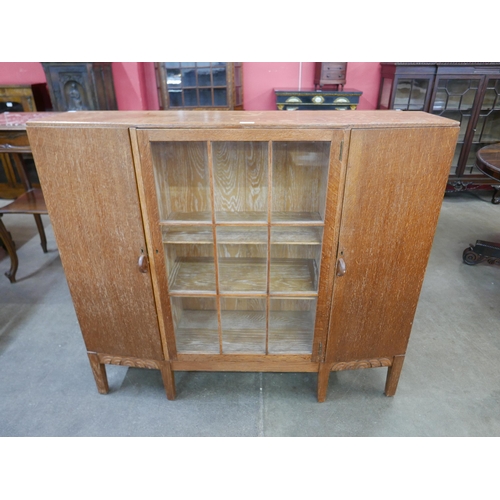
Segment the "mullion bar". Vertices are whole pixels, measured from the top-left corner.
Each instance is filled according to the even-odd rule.
[[[273,166],[273,141],[268,141],[268,178],[267,219],[268,236],[267,249],[267,268],[266,291],[266,335],[265,354],[269,355],[269,328],[270,306],[270,276],[271,254],[271,231],[272,209],[272,185],[273,180],[272,176]]]
[[[214,186],[213,163],[213,158],[212,141],[207,141],[207,147],[210,189],[210,199],[212,211],[212,224],[213,236],[214,254],[215,274],[216,296],[216,300],[218,323],[219,349],[219,353],[223,354],[222,333],[221,306],[218,262],[217,241],[215,214],[215,195]]]

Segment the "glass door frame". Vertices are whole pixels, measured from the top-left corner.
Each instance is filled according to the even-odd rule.
[[[342,157],[342,143],[348,140],[349,132],[343,129],[234,129],[141,129],[131,131],[132,141],[137,159],[136,164],[138,182],[148,245],[148,250],[161,331],[165,339],[166,357],[171,360],[181,359],[188,360],[191,355],[177,353],[165,260],[160,224],[160,219],[154,173],[153,157],[151,144],[158,142],[207,142],[212,210],[212,227],[214,234],[214,249],[217,250],[217,240],[216,231],[219,226],[215,220],[214,205],[214,182],[212,150],[211,143],[244,141],[253,142],[266,142],[268,146],[268,199],[273,198],[271,193],[273,164],[272,149],[273,142],[330,142],[330,150],[328,164],[328,182],[326,187],[326,203],[323,224],[323,240],[321,246],[321,257],[312,350],[310,355],[287,354],[286,357],[300,357],[304,361],[318,362],[323,357],[328,329],[334,273],[340,215],[341,195],[345,173],[346,161]],[[269,278],[271,243],[271,205],[267,204],[268,221],[263,224],[268,230],[267,292],[259,295],[267,300],[267,322],[269,321],[269,305],[271,298],[281,298],[283,294],[270,294]],[[228,293],[220,293],[218,273],[216,279],[217,284],[215,294],[209,293],[203,296],[216,298],[219,318],[219,331],[221,331],[220,314],[220,298],[232,296]],[[269,354],[267,346],[269,335],[269,327],[267,323],[266,334],[266,355],[250,354],[253,359],[279,359],[279,355]],[[226,359],[240,356],[227,354],[211,355],[200,354],[196,356]],[[292,295],[284,294],[291,298],[299,298],[301,294]],[[239,294],[240,297],[249,297],[255,294]],[[214,254],[217,274],[217,254]]]
[[[429,113],[432,113],[438,89],[438,84],[440,79],[453,80],[478,80],[478,86],[472,107],[471,114],[463,140],[463,145],[457,163],[456,174],[450,176],[451,179],[457,179],[466,178],[472,181],[478,178],[475,176],[465,176],[464,172],[471,147],[472,139],[474,134],[480,111],[480,104],[483,100],[487,78],[485,75],[475,75],[471,73],[441,73],[438,71],[435,78],[435,82],[429,107]],[[483,175],[480,179],[484,179]],[[448,70],[451,68],[444,68]]]

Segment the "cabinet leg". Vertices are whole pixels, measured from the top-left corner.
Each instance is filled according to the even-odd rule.
[[[318,374],[318,383],[317,394],[318,402],[323,402],[326,400],[326,396],[328,387],[329,379],[331,368],[331,364],[327,363],[320,363]]]
[[[385,390],[385,395],[389,397],[395,395],[405,356],[403,355],[394,356],[392,365],[388,369]]]
[[[7,230],[2,220],[0,214],[0,238],[3,242],[11,261],[11,266],[8,272],[5,273],[5,274],[11,283],[15,283],[16,279],[16,274],[18,267],[18,259],[16,251],[14,242],[10,234]]]
[[[174,371],[172,370],[171,365],[169,361],[164,361],[161,365],[161,373],[168,401],[169,400],[175,400],[176,396],[175,381]]]
[[[108,381],[104,364],[100,363],[97,353],[88,352],[88,356],[97,387],[99,394],[107,394],[109,391]]]
[[[40,214],[34,214],[34,216],[38,231],[40,236],[42,249],[44,253],[47,253],[47,242],[43,224]]]

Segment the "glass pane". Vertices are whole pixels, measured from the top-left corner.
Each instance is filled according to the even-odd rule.
[[[241,227],[217,227],[217,234],[218,262],[220,292],[245,293],[267,293],[267,227],[250,229]]]
[[[214,89],[214,105],[217,106],[226,106],[227,104],[227,93],[226,89]]]
[[[326,200],[326,191],[328,176],[330,142],[273,142],[273,164],[272,223],[321,223],[324,219]]]
[[[267,223],[267,202],[268,192],[267,188],[268,166],[268,142],[254,142],[243,141],[239,142],[213,142],[213,167],[214,177],[216,221],[226,223]]]
[[[151,143],[155,180],[159,209],[160,221],[183,221],[191,223],[211,223],[212,219],[211,211],[207,145],[203,142],[155,142]]]
[[[166,68],[178,68],[180,64],[179,62],[166,62],[164,63]]]
[[[470,89],[463,95],[462,102],[460,108],[460,109],[465,110],[471,110],[473,106],[476,95],[477,89]]]
[[[211,76],[210,69],[208,68],[204,68],[202,69],[198,69],[198,85],[201,86],[211,86]]]
[[[495,104],[495,102],[497,98],[497,94],[494,89],[490,88],[486,90],[485,96],[482,103],[481,109],[484,110],[488,110],[493,108]]]
[[[442,110],[446,108],[447,98],[448,97],[446,91],[442,89],[439,89],[436,93],[436,95],[433,106],[433,111],[438,111]]]
[[[197,62],[197,67],[210,67],[210,62]]]
[[[182,62],[180,63],[182,67],[193,67],[197,64],[194,62]]]
[[[183,69],[182,72],[182,83],[183,87],[195,87],[196,85],[196,73],[194,69],[188,69],[190,70]]]
[[[170,91],[168,92],[169,98],[169,103],[170,107],[177,107],[182,106],[182,92],[183,91],[180,90],[176,91]]]
[[[413,79],[412,82],[412,89],[411,91],[409,108],[407,109],[414,110],[423,110],[428,89],[429,80],[425,79]]]
[[[411,82],[413,81],[409,80],[399,80],[397,86],[394,102],[394,109],[400,109],[407,110],[410,98],[411,86],[412,88]]]
[[[461,102],[461,96],[455,96],[451,95],[448,99],[447,108],[445,109],[454,109],[458,110],[460,108]]]
[[[211,89],[200,89],[199,92],[200,102],[200,106],[212,106],[212,96]]]
[[[270,300],[269,323],[269,333],[268,350],[270,354],[311,354],[313,341],[316,309],[316,299],[312,298],[288,299],[273,299]]]
[[[270,278],[270,292],[279,294],[296,293],[316,294],[318,289],[319,274],[321,254],[321,244],[281,244],[273,243],[271,247]],[[273,234],[276,228],[271,228],[271,241],[273,241]]]
[[[226,84],[226,69],[225,65],[223,66],[212,67],[213,81],[213,85],[216,86],[225,86]]]
[[[196,106],[198,105],[197,92],[195,89],[186,89],[188,90],[184,90],[184,105],[187,106]]]
[[[164,244],[166,261],[168,276],[168,285],[170,294],[194,294],[204,292],[216,292],[215,276],[214,248],[212,243],[202,244],[198,242],[193,244],[176,243],[168,244]]]
[[[480,142],[485,143],[491,143],[500,141],[500,110],[495,110],[490,112],[486,118],[485,123],[484,129],[482,133]]]
[[[205,353],[218,354],[220,351],[219,345],[218,316],[215,298],[193,297],[171,297],[172,320],[173,320],[177,351],[180,353]]]
[[[172,88],[179,88],[181,85],[181,74],[180,70],[176,69],[168,69],[167,72],[167,85],[169,89]]]
[[[266,299],[254,298],[229,298],[225,297],[220,299],[221,305],[221,322],[223,353],[242,353],[265,354],[266,346]]]

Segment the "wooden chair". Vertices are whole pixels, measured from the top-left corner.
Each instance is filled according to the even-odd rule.
[[[10,203],[0,208],[0,239],[5,247],[11,259],[11,266],[9,271],[5,274],[13,284],[16,280],[15,278],[18,267],[18,259],[14,241],[2,221],[2,216],[6,214],[33,214],[40,236],[43,252],[47,254],[47,244],[46,237],[41,217],[42,214],[48,214],[44,198],[41,189],[33,188],[29,179],[24,161],[22,157],[22,153],[30,153],[29,147],[25,146],[14,146],[10,145],[8,152],[15,164],[26,190],[23,194]]]

